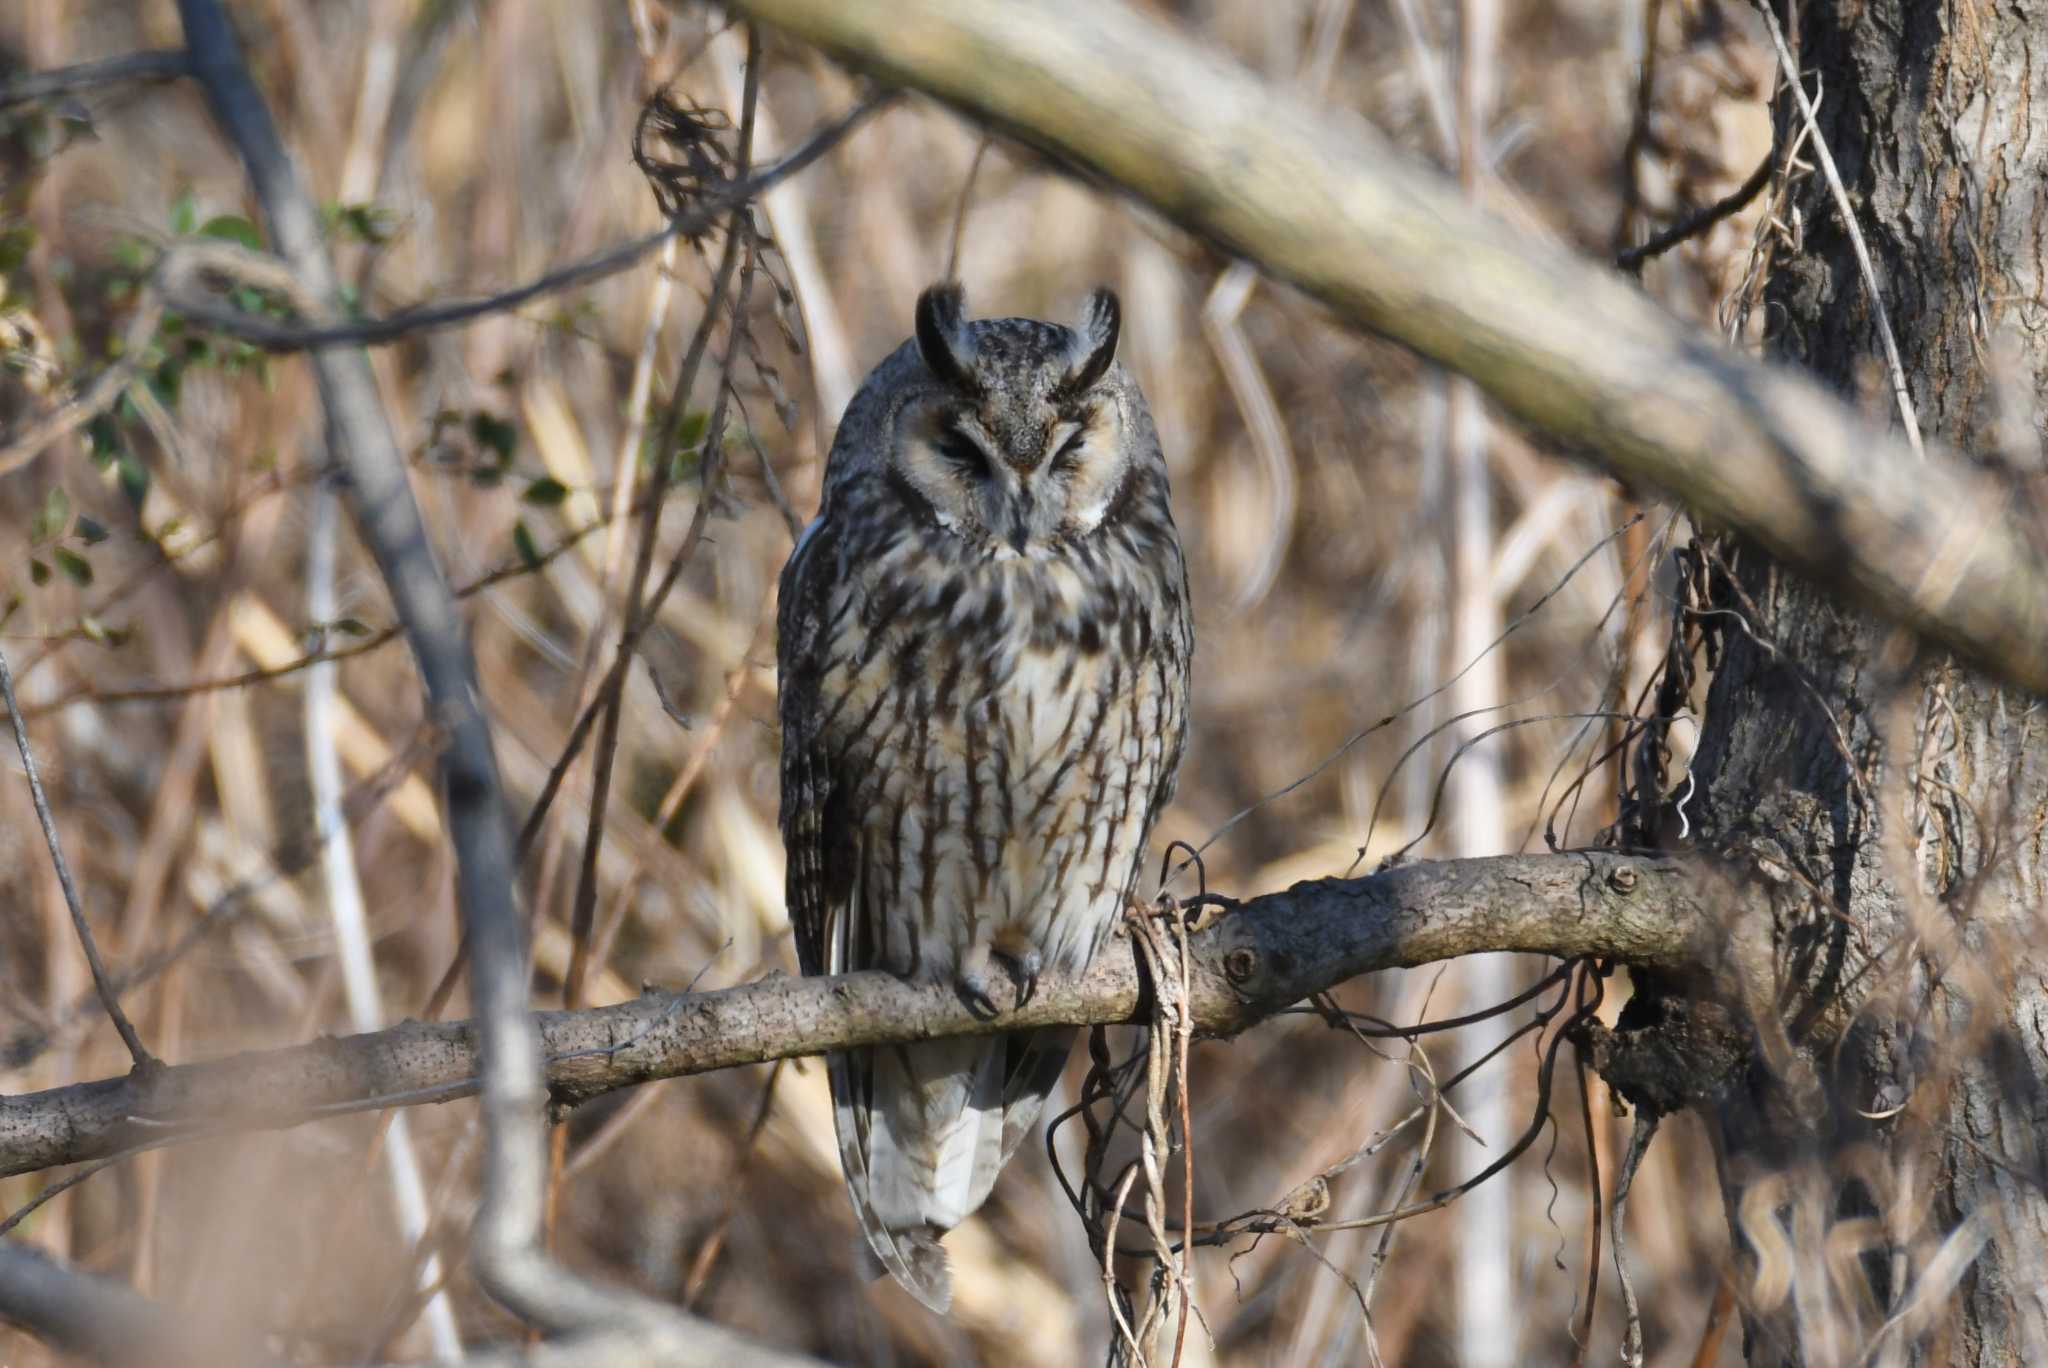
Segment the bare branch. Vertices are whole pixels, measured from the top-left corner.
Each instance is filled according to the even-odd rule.
[[[129,1052],[136,1070],[147,1070],[157,1064],[119,1003],[87,920],[57,832],[54,817],[36,765],[26,727],[13,686],[12,674],[4,655],[0,653],[0,698],[4,698],[33,803],[69,913],[87,961],[98,997]]]
[[[1615,263],[1622,270],[1639,275],[1645,262],[1708,230],[1718,223],[1745,208],[1770,181],[1776,162],[1776,152],[1774,148],[1763,159],[1742,185],[1726,196],[1687,215],[1640,244],[1616,252]]]
[[[1322,113],[1167,25],[1113,0],[1049,0],[1031,5],[932,0],[855,4],[839,0],[733,0],[734,9],[783,29],[882,79],[925,91],[1135,196],[1182,225],[1308,292],[1351,323],[1382,333],[1473,379],[1509,413],[1624,479],[1668,490],[1711,521],[1737,528],[1804,573],[2030,691],[2048,691],[2048,561],[2016,526],[2003,491],[1949,455],[1920,460],[1807,377],[1739,357],[1673,316],[1608,268],[1555,249],[1461,202],[1455,185],[1410,161],[1358,120]]]
[[[1591,954],[1671,974],[1719,963],[1712,931],[1739,909],[1716,904],[1715,882],[1697,864],[1591,851],[1409,864],[1363,878],[1303,883],[1241,904],[1189,940],[1189,996],[1195,1029],[1208,1036],[1232,1035],[1359,974],[1489,951],[1521,951],[1571,958]],[[1128,949],[1111,949],[1080,978],[1044,980],[1029,1004],[984,1022],[947,986],[913,984],[876,971],[825,979],[777,977],[721,991],[649,997],[604,1008],[535,1014],[551,1095],[558,1109],[640,1083],[850,1047],[1045,1026],[1129,1021],[1144,1007],[1140,975]],[[385,1031],[159,1070],[152,1077],[108,1079],[0,1099],[0,1177],[94,1159],[180,1132],[199,1138],[228,1129],[284,1128],[338,1113],[452,1100],[479,1092],[480,1023],[409,1023]]]
[[[469,1038],[481,1049],[469,1062],[480,1070],[486,1148],[482,1199],[471,1248],[479,1282],[499,1301],[529,1321],[562,1332],[631,1330],[708,1362],[745,1362],[759,1356],[741,1342],[636,1294],[595,1284],[560,1267],[539,1244],[545,1171],[545,1100],[538,1037],[528,1006],[524,931],[510,880],[515,867],[494,748],[463,620],[437,564],[366,356],[359,348],[321,347],[311,357],[327,419],[330,457],[342,474],[360,536],[378,565],[416,659],[432,718],[448,732],[441,762],[448,831],[456,862],[457,897],[470,950],[470,979],[478,1016]],[[321,221],[248,70],[220,0],[180,0],[179,11],[192,64],[218,122],[238,149],[280,256],[310,302],[316,325],[338,319],[339,286],[322,239]]]
[[[117,1364],[228,1365],[259,1362],[250,1345],[231,1345],[223,1333],[208,1334],[121,1284],[69,1269],[40,1251],[14,1240],[0,1240],[0,1318],[26,1326],[63,1348],[104,1362]]]
[[[868,96],[813,134],[788,154],[758,173],[738,178],[657,229],[515,287],[485,296],[411,308],[381,318],[322,323],[283,323],[190,294],[177,298],[176,307],[189,321],[273,351],[285,352],[343,345],[383,345],[423,332],[514,309],[535,299],[590,284],[626,270],[671,239],[696,237],[713,227],[719,219],[809,166],[840,142],[891,97],[885,92]]]
[[[155,82],[175,79],[189,73],[189,65],[183,50],[148,50],[45,71],[19,74],[0,84],[0,111],[28,103],[56,98],[110,85],[139,81]]]

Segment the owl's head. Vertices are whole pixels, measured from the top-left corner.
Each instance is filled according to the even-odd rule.
[[[1115,519],[1160,462],[1156,440],[1135,385],[1113,364],[1121,325],[1117,295],[1105,288],[1094,290],[1073,327],[1018,318],[967,321],[960,286],[942,283],[923,292],[916,306],[914,341],[903,349],[916,357],[912,381],[901,390],[882,454],[885,475],[910,504],[942,527],[1001,556],[1040,554],[1059,543],[1088,537]]]

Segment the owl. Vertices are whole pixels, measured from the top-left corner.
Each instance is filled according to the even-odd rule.
[[[994,1015],[990,976],[1004,974],[1027,1001],[1043,973],[1081,971],[1105,942],[1133,894],[1150,830],[1173,791],[1186,733],[1192,626],[1184,560],[1170,511],[1167,471],[1150,412],[1134,380],[1114,363],[1121,313],[1115,294],[1097,289],[1074,328],[1020,318],[966,320],[959,286],[927,289],[916,304],[914,336],[874,369],[846,410],[827,460],[821,511],[798,541],[781,576],[778,627],[783,833],[788,855],[787,898],[803,973],[876,970],[953,987],[976,1013]],[[857,1220],[880,1263],[928,1307],[946,1310],[952,1288],[939,1238],[984,1203],[997,1173],[1031,1128],[1070,1051],[1074,1031],[1063,1028],[844,1051],[827,1059],[842,1166]]]

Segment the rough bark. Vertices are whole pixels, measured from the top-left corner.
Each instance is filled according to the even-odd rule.
[[[1693,773],[1700,786],[1692,814],[1699,841],[1769,887],[1780,1003],[1709,1118],[1744,1285],[1748,1354],[1756,1365],[1874,1361],[1978,1365],[2048,1362],[2048,1149],[2048,949],[2038,925],[2048,772],[2038,701],[1928,652],[1779,567],[1756,547],[1727,542],[1700,625],[1716,631],[1722,652]],[[1874,1],[1800,6],[1799,65],[1822,76],[1821,133],[1834,153],[1880,277],[1914,400],[1926,430],[2004,480],[2039,541],[2040,396],[2048,368],[2042,261],[2048,191],[2048,2]],[[1805,245],[1778,267],[1771,291],[1772,348],[1876,413],[1892,406],[1874,316],[1841,215],[1817,173],[1796,186]],[[1801,118],[1784,96],[1776,109],[1781,140]]]

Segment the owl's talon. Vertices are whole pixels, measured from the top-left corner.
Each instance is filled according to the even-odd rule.
[[[988,993],[986,982],[979,971],[970,970],[961,974],[956,981],[956,989],[971,1013],[980,1020],[989,1021],[1000,1015],[1000,1009]]]
[[[1042,953],[1035,945],[1020,954],[1013,954],[1000,950],[992,951],[992,957],[1002,964],[1018,991],[1017,1007],[1021,1008],[1030,1002],[1036,993],[1044,961]]]

